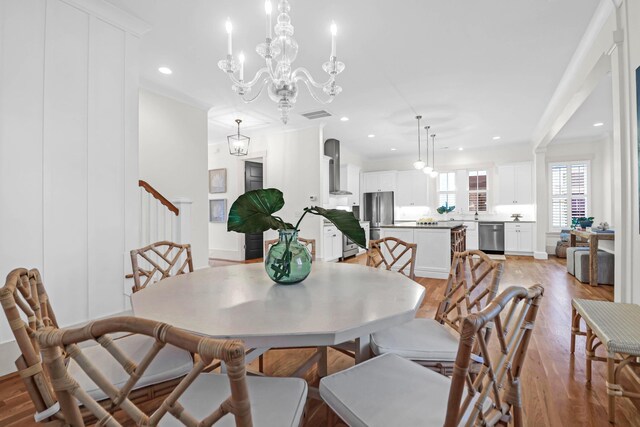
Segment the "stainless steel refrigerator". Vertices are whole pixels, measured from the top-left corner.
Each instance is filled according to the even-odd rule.
[[[370,221],[370,239],[380,239],[380,225],[392,225],[394,222],[394,192],[375,192],[373,193],[363,193],[363,199],[362,216],[364,221]]]

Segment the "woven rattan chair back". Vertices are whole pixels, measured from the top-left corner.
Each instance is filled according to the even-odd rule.
[[[243,343],[238,340],[218,340],[197,336],[162,323],[134,317],[118,317],[92,322],[81,328],[63,330],[50,328],[41,329],[35,333],[45,362],[51,374],[53,386],[65,418],[71,426],[85,426],[78,401],[99,420],[99,425],[118,426],[122,425],[111,414],[121,409],[135,425],[158,426],[171,415],[186,425],[212,425],[227,414],[234,417],[236,426],[252,426],[252,420],[247,386]],[[132,389],[158,353],[167,343],[198,356],[191,371],[186,375],[153,413],[148,415],[129,398]],[[214,360],[223,360],[227,368],[231,395],[217,408],[202,420],[197,420],[177,401],[194,381]],[[80,344],[87,341],[97,341],[122,367],[130,375],[128,381],[118,389],[84,354]],[[109,335],[117,333],[142,334],[156,339],[154,343],[142,359],[137,363],[127,357],[120,348],[117,340],[111,339]],[[93,399],[86,391],[82,389],[66,368],[63,349],[108,397],[110,404],[107,408]]]
[[[40,349],[34,335],[37,330],[46,327],[57,328],[57,322],[39,273],[37,269],[28,270],[23,268],[19,268],[10,272],[4,285],[0,290],[0,301],[12,332],[15,338],[21,354],[15,362],[19,374],[33,403],[38,414],[43,414],[57,403],[47,374],[43,369],[40,353]],[[40,419],[40,415],[36,415],[36,419]],[[43,415],[42,419],[48,418]]]
[[[316,260],[316,239],[306,239],[298,236],[298,241],[305,245],[311,254],[312,260]],[[265,240],[264,245],[264,256],[266,257],[270,247],[278,243],[279,239],[271,239],[269,240]]]
[[[543,291],[542,285],[535,285],[527,289],[520,287],[510,287],[494,299],[482,311],[469,315],[462,321],[460,342],[455,362],[448,402],[445,427],[481,425],[485,426],[504,425],[512,425],[519,427],[523,425],[521,381],[520,377]],[[494,342],[489,341],[483,331],[489,323],[495,324],[495,332],[492,336]],[[479,371],[473,373],[469,366],[480,364]],[[479,353],[473,353],[472,348],[479,348]],[[461,424],[463,417],[466,423]]]
[[[179,244],[167,241],[160,241],[139,249],[131,250],[130,254],[131,258],[134,283],[132,289],[134,293],[142,289],[148,285],[169,277],[194,271],[190,244]]]
[[[468,315],[482,310],[497,295],[500,281],[503,273],[503,264],[491,259],[484,252],[476,250],[461,252],[455,252],[445,289],[445,295],[439,306],[435,316],[436,320],[451,327],[461,334],[461,321]],[[490,325],[487,332],[491,330]]]
[[[385,237],[385,238],[374,240],[370,240],[367,255],[367,266],[378,268],[384,268],[387,270],[395,270],[403,274],[413,280],[415,280],[415,264],[417,245],[414,243],[408,243],[394,237]]]

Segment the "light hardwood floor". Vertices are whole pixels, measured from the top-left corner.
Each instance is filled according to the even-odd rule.
[[[553,258],[547,261],[535,261],[528,257],[508,257],[501,288],[513,285],[529,286],[538,282],[545,286],[545,293],[524,370],[523,380],[524,406],[528,426],[607,426],[605,379],[605,364],[594,362],[593,383],[591,390],[585,387],[584,372],[584,339],[579,337],[575,358],[569,354],[570,332],[570,302],[572,297],[612,300],[613,288],[609,286],[592,287],[580,283],[567,274],[563,260]],[[26,426],[35,425],[32,418],[32,406],[20,381],[14,376],[0,378],[0,426]],[[267,353],[265,368],[267,375],[287,376],[314,350],[277,350]],[[425,300],[417,316],[433,316],[443,290],[444,280],[419,279],[419,283],[427,289],[427,295]],[[640,400],[633,402],[628,399],[617,399],[618,426],[640,426]],[[326,408],[319,402],[310,400],[306,422],[306,426],[324,426],[326,421]],[[335,372],[353,365],[353,360],[331,349],[329,355],[329,373]],[[313,369],[307,373],[307,380],[314,384],[318,383],[317,372]],[[365,258],[361,256],[347,261],[353,263],[365,263]],[[148,407],[153,407],[155,402],[150,402]]]

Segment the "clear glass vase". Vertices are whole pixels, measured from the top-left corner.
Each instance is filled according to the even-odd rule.
[[[269,277],[274,281],[280,284],[293,284],[298,283],[305,279],[310,273],[312,261],[311,255],[307,247],[298,241],[297,230],[279,230],[279,241],[269,249],[268,253],[265,258],[265,269]]]

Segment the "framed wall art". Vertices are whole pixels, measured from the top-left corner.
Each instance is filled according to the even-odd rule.
[[[220,193],[226,193],[227,189],[227,172],[226,168],[217,169],[209,170],[209,193],[213,194]]]

